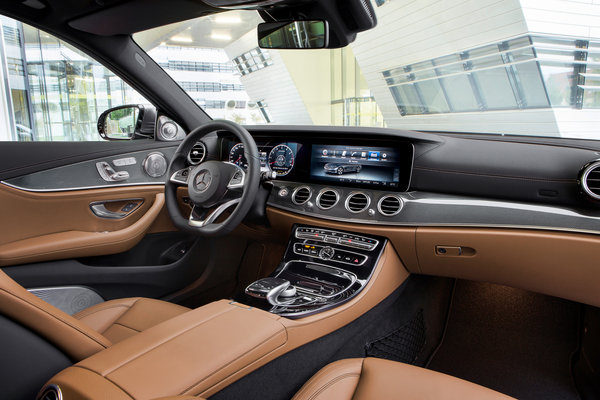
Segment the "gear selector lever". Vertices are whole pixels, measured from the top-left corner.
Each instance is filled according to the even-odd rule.
[[[248,295],[256,298],[265,299],[273,306],[281,306],[290,304],[295,301],[296,289],[289,281],[281,278],[269,277],[258,280],[245,288],[245,293]],[[280,300],[279,298],[288,298],[285,300]]]

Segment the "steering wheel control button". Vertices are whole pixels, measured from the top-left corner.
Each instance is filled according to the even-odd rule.
[[[243,182],[243,173],[240,169],[239,171],[236,171],[232,177],[229,183],[229,186],[237,186],[242,184]]]

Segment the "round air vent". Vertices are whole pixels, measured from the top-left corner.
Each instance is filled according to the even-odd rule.
[[[353,213],[359,213],[365,210],[369,207],[371,199],[365,194],[361,192],[354,192],[349,195],[346,200],[345,205],[347,210]]]
[[[192,165],[196,165],[200,163],[204,160],[206,153],[206,149],[205,145],[201,142],[199,141],[193,146],[188,155],[188,162]]]
[[[37,398],[39,400],[63,400],[62,394],[60,389],[57,385],[51,384],[44,387],[44,388],[40,393]]]
[[[581,179],[580,183],[584,191],[590,196],[595,199],[600,200],[600,161],[599,161],[588,164],[583,170]]]
[[[296,188],[292,194],[292,202],[297,205],[301,205],[307,202],[310,198],[312,194],[312,192],[310,188],[306,186],[303,186]]]
[[[317,205],[320,209],[325,210],[329,209],[336,205],[339,200],[339,196],[337,192],[331,189],[323,189],[318,195],[316,201]]]
[[[395,195],[385,195],[379,200],[378,205],[378,210],[382,215],[387,216],[393,216],[398,214],[401,210],[403,206],[403,202],[401,198]]]

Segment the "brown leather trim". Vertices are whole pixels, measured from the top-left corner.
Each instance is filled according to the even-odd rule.
[[[51,379],[52,383],[59,386],[63,395],[63,400],[96,400],[100,399],[121,400],[133,400],[133,398],[116,385],[108,380],[92,371],[74,366],[66,369],[57,374]]]
[[[267,217],[276,235],[283,237],[287,241],[290,236],[293,223],[311,225],[328,228],[344,230],[387,237],[394,247],[404,266],[411,272],[419,273],[419,265],[415,248],[415,239],[416,227],[395,227],[385,226],[356,224],[332,221],[311,217],[301,215],[294,213],[281,210],[271,207],[267,207]]]
[[[199,393],[202,397],[209,397],[233,382],[274,359],[294,349],[330,333],[346,325],[365,313],[387,297],[405,281],[409,275],[393,248],[387,245],[382,255],[370,281],[362,292],[350,301],[334,309],[296,320],[281,318],[280,322],[286,327],[288,339],[284,345],[266,356],[246,367],[240,369],[228,377]]]
[[[110,342],[101,335],[83,323],[50,305],[29,292],[19,285],[0,270],[0,313],[24,325],[46,338],[75,361],[81,360],[110,346]]]
[[[410,365],[382,359],[372,358],[365,358],[363,363],[361,376],[355,393],[352,399],[357,400],[386,399],[397,399],[426,400],[430,399],[443,400],[453,400],[457,399],[466,400],[508,400],[512,398],[484,387],[441,373]]]
[[[101,232],[106,231],[114,231],[126,228],[139,219],[149,209],[158,193],[164,193],[164,187],[157,185],[126,187],[118,187],[98,189],[57,192],[30,192],[13,188],[0,183],[0,202],[3,206],[0,210],[0,218],[3,222],[4,229],[0,232],[0,245],[15,241],[53,233],[69,231]],[[89,207],[90,202],[126,199],[139,198],[144,199],[144,204],[137,210],[125,218],[120,220],[101,219],[94,216]]]
[[[281,323],[279,317],[257,309],[239,306],[223,300],[185,313],[162,323],[89,358],[81,362],[76,366],[93,371],[114,383],[136,399],[146,399],[177,394],[188,395],[195,395],[226,377],[284,345],[287,339],[285,328]]]
[[[4,266],[9,265],[59,259],[109,254],[122,252],[129,249],[139,242],[149,229],[163,207],[164,203],[164,193],[156,193],[151,205],[138,220],[121,229],[112,231],[91,231],[71,230],[63,232],[45,234],[0,245],[0,265]],[[123,219],[128,221],[130,216]]]
[[[330,364],[324,367],[307,382],[303,386],[291,400],[350,400],[354,394],[362,372],[363,359],[345,359]]]
[[[124,390],[136,400],[176,394],[210,396],[229,384],[287,352],[334,331],[356,319],[383,300],[404,282],[408,275],[392,246],[386,246],[369,283],[354,299],[334,309],[298,320],[290,320],[245,305],[222,300],[185,313],[144,331],[80,362],[77,366],[96,372]]]
[[[464,228],[418,228],[416,235],[417,251],[422,272],[427,274],[496,283],[560,297],[600,307],[600,269],[598,265],[598,250],[600,246],[600,237],[593,235],[527,230]],[[471,249],[458,256],[436,254],[435,247],[439,245],[446,246],[460,246]]]
[[[399,399],[424,400],[430,399],[449,400],[459,399],[494,400],[508,400],[512,398],[484,387],[437,372],[402,363],[376,358],[367,358],[363,359],[347,359],[338,361],[328,365],[322,369],[307,382],[292,400],[344,400]]]

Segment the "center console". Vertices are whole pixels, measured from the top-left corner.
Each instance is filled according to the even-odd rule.
[[[271,276],[257,281],[248,286],[245,291],[248,297],[245,302],[272,313],[289,318],[300,318],[336,307],[357,295],[367,284],[376,266],[386,244],[386,239],[382,237],[358,235],[353,233],[315,227],[294,225],[291,238],[281,263]]]
[[[86,398],[110,398],[116,400],[139,400],[176,395],[209,397],[236,380],[284,354],[337,330],[369,311],[400,286],[409,275],[392,246],[383,237],[358,234],[336,229],[327,229],[306,225],[291,225],[284,230],[292,233],[283,259],[273,274],[250,285],[238,301],[222,300],[202,306],[157,325],[112,346],[62,371],[49,380],[45,390],[61,390],[63,400],[72,400]]]

